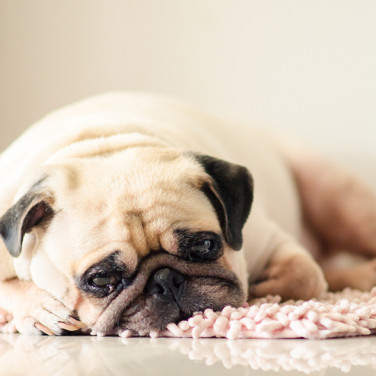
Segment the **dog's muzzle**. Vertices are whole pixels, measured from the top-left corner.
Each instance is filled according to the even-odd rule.
[[[109,334],[114,332],[121,319],[124,312],[132,311],[132,306],[136,300],[143,296],[151,296],[167,306],[170,304],[176,304],[180,309],[181,296],[186,292],[188,281],[194,278],[201,278],[217,280],[227,286],[231,286],[234,292],[231,296],[230,303],[241,304],[244,300],[244,294],[240,282],[234,273],[226,269],[216,262],[204,263],[190,262],[166,253],[159,253],[147,257],[141,264],[138,272],[132,283],[118,294],[103,311],[92,329],[91,334],[104,335]],[[203,309],[212,307],[198,307]],[[135,310],[134,314],[139,313]]]

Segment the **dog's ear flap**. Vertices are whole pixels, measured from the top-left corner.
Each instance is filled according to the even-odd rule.
[[[250,212],[253,199],[253,180],[251,175],[245,167],[205,155],[196,154],[195,157],[203,167],[205,171],[210,177],[209,181],[204,182],[201,188],[209,199],[216,211],[226,242],[235,250],[240,250],[243,242],[242,235],[242,230]]]
[[[35,191],[35,189],[32,189],[18,200],[0,219],[0,234],[10,254],[14,257],[18,257],[21,252],[24,235],[32,230],[32,228],[41,224],[52,217],[54,213],[47,201],[49,201],[45,195]]]

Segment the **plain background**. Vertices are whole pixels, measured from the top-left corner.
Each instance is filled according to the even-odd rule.
[[[186,99],[212,112],[243,120],[251,124],[282,133],[293,133],[324,150],[346,150],[352,152],[373,153],[376,143],[376,1],[372,0],[174,0],[31,0],[0,0],[0,150],[2,150],[28,126],[50,111],[86,96],[113,90],[136,90],[166,93]]]

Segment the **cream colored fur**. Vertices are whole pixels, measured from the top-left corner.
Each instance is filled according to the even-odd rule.
[[[0,267],[0,305],[15,315],[22,310],[21,322],[29,319],[33,322],[26,331],[35,326],[49,334],[58,332],[55,321],[68,321],[73,310],[77,310],[84,324],[91,326],[99,316],[99,308],[83,300],[74,283],[75,276],[116,248],[124,251],[124,261],[132,271],[136,268],[138,260],[153,250],[164,248],[172,254],[177,253],[177,245],[171,235],[171,228],[178,222],[209,231],[220,231],[218,220],[211,204],[197,188],[206,175],[202,169],[185,155],[186,150],[202,153],[243,165],[251,172],[254,180],[254,200],[250,216],[243,230],[244,243],[242,251],[235,251],[226,246],[221,264],[237,275],[246,291],[250,282],[252,295],[280,294],[285,298],[310,298],[324,292],[327,285],[322,271],[308,251],[306,235],[311,229],[306,220],[306,202],[311,190],[303,185],[310,175],[299,161],[306,152],[285,143],[280,144],[270,137],[244,126],[212,117],[182,102],[163,97],[139,94],[114,93],[92,98],[55,112],[38,122],[0,156],[0,215],[8,209],[29,190],[38,177],[48,176],[46,184],[55,194],[44,199],[65,210],[46,230],[38,228],[25,236],[21,255],[17,258],[11,258],[4,244],[0,243],[1,262]],[[30,316],[17,300],[20,281],[8,282],[14,276],[24,280],[22,290],[27,291],[35,289],[33,283],[52,297],[42,297],[48,310],[61,312],[55,317],[47,318],[40,327],[38,312]],[[312,167],[316,160],[307,158],[307,163]],[[320,197],[326,196],[321,188]]]

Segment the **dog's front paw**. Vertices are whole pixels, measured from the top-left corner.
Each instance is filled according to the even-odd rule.
[[[0,307],[0,326],[3,325],[7,324],[10,320],[11,322],[12,317],[9,313],[9,312]]]
[[[0,332],[3,333],[13,333],[16,331],[12,324],[13,316],[7,311],[0,307]]]
[[[309,256],[302,254],[296,254],[271,263],[263,273],[258,282],[250,286],[250,297],[262,297],[268,295],[280,295],[283,300],[293,299],[296,300],[306,300],[320,296],[327,288],[327,284],[325,280],[324,275],[320,267]]]
[[[62,334],[64,330],[75,331],[83,328],[82,323],[73,317],[72,311],[61,302],[53,297],[43,290],[39,289],[35,285],[30,283],[27,287],[25,295],[22,302],[18,304],[18,308],[14,310],[12,324],[18,332],[25,334],[40,334],[44,333],[50,335],[58,335]]]

